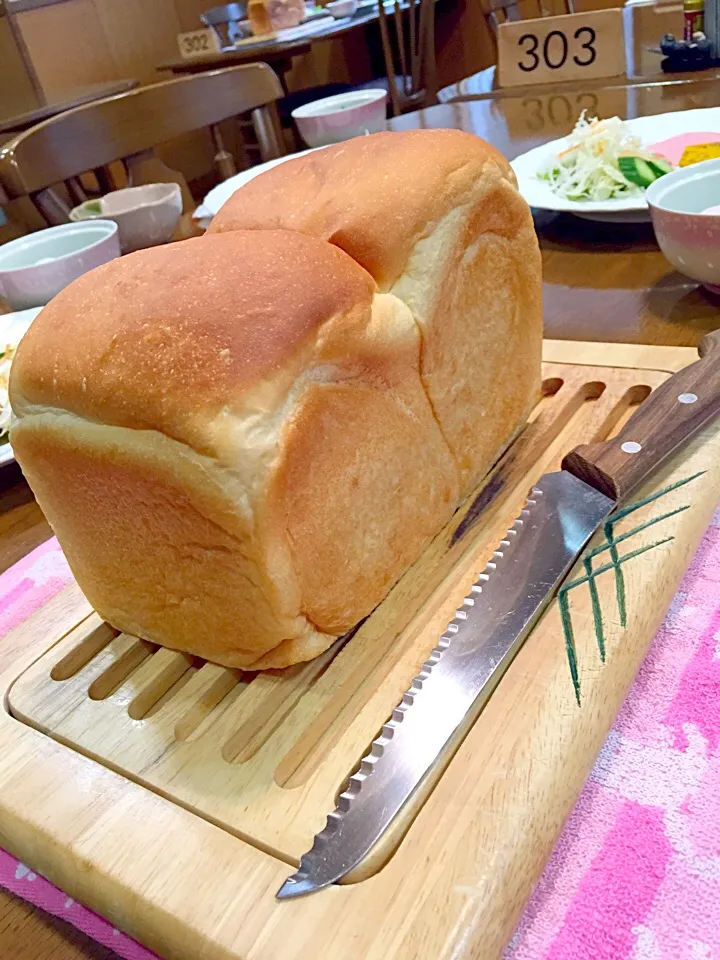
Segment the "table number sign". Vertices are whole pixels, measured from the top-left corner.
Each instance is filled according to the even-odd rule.
[[[210,55],[221,52],[221,48],[217,35],[210,29],[200,29],[198,30],[177,34],[178,47],[181,55],[184,59],[192,59]]]
[[[625,51],[623,13],[619,8],[499,24],[498,30],[498,74],[500,87],[526,86],[556,82],[611,77],[625,75]]]

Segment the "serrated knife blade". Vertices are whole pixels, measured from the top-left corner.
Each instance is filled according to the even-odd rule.
[[[466,599],[361,763],[309,852],[302,856],[298,870],[276,893],[280,900],[312,893],[341,879],[362,861],[425,777],[458,728],[472,713],[480,710],[586,543],[614,508],[616,502],[565,471],[545,475],[531,491],[523,510],[474,584]]]
[[[523,510],[488,564],[353,776],[308,853],[302,855],[298,869],[276,893],[280,900],[306,895],[336,882],[358,866],[431,770],[446,744],[450,755],[467,726],[474,720],[589,540],[618,503],[648,477],[671,452],[720,414],[720,330],[707,335],[699,345],[700,360],[675,374],[649,395],[614,438],[575,448],[563,461],[561,471],[544,475],[533,489]]]

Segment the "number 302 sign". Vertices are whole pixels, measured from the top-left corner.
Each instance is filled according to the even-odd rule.
[[[625,73],[625,50],[622,10],[613,9],[500,24],[498,30],[498,70],[500,87],[505,87],[618,76]]]

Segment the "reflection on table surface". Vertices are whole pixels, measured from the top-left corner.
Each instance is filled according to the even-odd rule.
[[[705,77],[694,81],[682,82],[670,80],[626,85],[615,85],[586,87],[576,84],[574,89],[559,89],[509,97],[501,96],[442,104],[395,119],[391,124],[393,129],[436,128],[452,127],[469,131],[490,141],[510,159],[545,142],[569,134],[582,110],[601,117],[617,115],[624,119],[691,109],[715,107],[720,104],[720,78]]]
[[[545,335],[552,338],[695,346],[705,333],[720,326],[720,302],[696,283],[676,273],[657,248],[651,224],[605,224],[546,211],[535,213],[543,256]],[[569,133],[583,108],[601,117],[618,115],[624,119],[718,105],[719,80],[707,77],[683,83],[665,82],[572,89],[444,104],[391,120],[390,129],[460,128],[488,140],[510,159],[540,145]]]

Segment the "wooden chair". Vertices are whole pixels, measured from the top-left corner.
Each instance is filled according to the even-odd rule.
[[[497,35],[497,28],[500,23],[519,21],[575,12],[573,0],[483,0],[483,13],[493,34]]]
[[[173,79],[75,108],[24,131],[0,147],[0,185],[10,199],[28,195],[50,225],[67,221],[70,209],[67,199],[76,205],[89,197],[80,176],[92,171],[103,194],[116,188],[117,182],[109,165],[121,160],[128,185],[152,182],[177,182],[181,184],[186,211],[194,204],[184,177],[168,167],[152,152],[157,145],[208,126],[216,149],[215,164],[223,180],[236,173],[234,158],[226,149],[218,126],[223,121],[249,114],[263,161],[286,153],[275,102],[284,94],[277,76],[266,64],[256,63]],[[54,188],[64,184],[65,199]]]
[[[435,48],[435,0],[405,0],[401,6],[400,0],[394,0],[392,11],[394,31],[390,29],[390,16],[381,0],[378,5],[380,32],[388,82],[388,89],[393,116],[397,116],[404,112],[421,108],[433,102],[437,90]],[[393,50],[393,38],[396,42]]]
[[[512,22],[570,13],[575,12],[575,0],[481,0],[483,15],[491,36],[495,51],[495,59],[497,59],[497,36],[498,26],[505,22]],[[446,103],[451,101],[490,93],[496,86],[495,65],[439,90],[436,97],[440,103]]]

